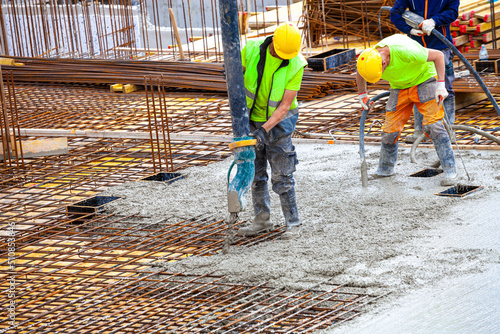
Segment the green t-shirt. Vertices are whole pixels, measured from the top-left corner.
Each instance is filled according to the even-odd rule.
[[[274,72],[278,69],[282,61],[282,60],[274,57],[269,53],[269,46],[266,51],[267,54],[261,83],[253,111],[251,115],[251,120],[258,122],[266,122],[266,111]],[[303,70],[301,70],[287,83],[285,89],[299,92],[303,75]],[[246,49],[244,48],[242,52],[243,53],[242,58],[243,67],[246,67],[246,58],[245,53]]]
[[[415,41],[405,35],[397,34],[386,38],[376,44],[375,48],[379,48],[388,46],[390,50],[390,62],[382,74],[382,79],[387,80],[390,84],[391,88],[396,89],[404,89],[412,87],[421,83],[432,77],[437,75],[434,63],[427,61],[428,55],[428,50]]]

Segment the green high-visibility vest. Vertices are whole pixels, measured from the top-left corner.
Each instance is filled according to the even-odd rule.
[[[246,45],[246,68],[244,78],[246,93],[246,100],[249,111],[249,116],[251,116],[259,89],[265,63],[266,51],[269,45],[272,41],[272,35],[264,40],[249,40]],[[283,60],[280,66],[273,75],[272,83],[267,106],[266,118],[269,119],[281,102],[285,91],[286,85],[295,75],[307,65],[305,58],[299,53],[297,56],[289,60]],[[290,109],[286,117],[287,118],[298,113],[298,106],[297,97],[295,97],[290,107]]]

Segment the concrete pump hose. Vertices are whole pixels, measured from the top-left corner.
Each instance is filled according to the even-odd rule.
[[[432,32],[433,36],[434,35],[438,38],[450,48],[460,59],[466,66],[475,78],[477,82],[487,96],[489,100],[492,104],[499,116],[500,114],[500,108],[498,104],[487,87],[486,86],[474,68],[456,47],[437,30],[435,28]]]
[[[490,140],[495,142],[500,145],[500,138],[493,135],[485,131],[472,127],[461,125],[452,125],[452,128],[455,130],[463,130],[473,132],[482,136]]]

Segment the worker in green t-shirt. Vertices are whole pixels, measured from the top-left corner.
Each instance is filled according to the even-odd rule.
[[[300,231],[300,221],[296,201],[293,173],[298,162],[294,146],[292,144],[291,136],[294,131],[298,117],[298,110],[297,93],[300,88],[304,68],[307,64],[305,58],[300,54],[301,38],[298,28],[293,23],[285,22],[278,27],[273,36],[257,40],[249,40],[242,51],[242,58],[247,106],[249,111],[251,135],[257,138],[255,166],[255,175],[252,187],[252,197],[255,217],[251,224],[238,230],[239,235],[252,236],[264,231],[272,229],[273,225],[270,218],[270,195],[268,187],[268,179],[267,166],[270,165],[272,189],[279,195],[282,209],[285,218],[286,230],[283,237],[288,238],[296,237]]]
[[[390,84],[390,93],[386,108],[386,118],[382,131],[382,143],[379,164],[376,174],[380,176],[390,176],[394,174],[394,168],[397,158],[398,141],[405,124],[409,119],[415,105],[423,115],[423,124],[424,132],[433,142],[446,177],[441,181],[441,185],[446,186],[455,185],[457,178],[455,159],[449,136],[443,124],[444,110],[441,102],[448,96],[444,81],[445,69],[444,55],[441,51],[425,48],[405,35],[397,34],[382,40],[372,48],[366,49],[359,55],[357,63],[357,75],[358,99],[364,109],[368,109],[367,82],[374,83],[382,79],[387,80]]]

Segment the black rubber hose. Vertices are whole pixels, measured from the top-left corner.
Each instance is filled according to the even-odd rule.
[[[475,78],[477,82],[485,93],[495,109],[499,116],[500,114],[500,108],[496,101],[478,74],[473,67],[456,47],[438,31],[435,28],[431,33],[438,38],[450,48],[460,59],[465,65],[469,70]]]

